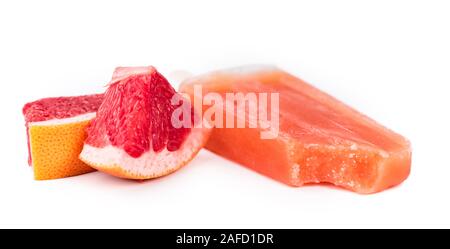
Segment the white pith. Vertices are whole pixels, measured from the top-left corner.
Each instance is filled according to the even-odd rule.
[[[143,154],[138,158],[131,157],[122,149],[110,145],[100,148],[85,144],[79,158],[98,170],[119,169],[136,178],[137,179],[144,179],[162,176],[172,172],[176,170],[190,160],[195,153],[202,147],[207,133],[203,132],[202,129],[196,129],[194,128],[188,136],[186,140],[179,150],[171,152],[166,149],[160,152],[155,152],[151,149]]]
[[[49,126],[66,124],[71,123],[75,123],[93,119],[96,115],[95,111],[90,113],[87,113],[75,116],[68,118],[58,119],[56,118],[44,121],[30,122],[27,124],[30,126]]]

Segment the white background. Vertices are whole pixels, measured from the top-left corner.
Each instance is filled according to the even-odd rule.
[[[1,126],[0,201],[0,227],[66,227],[235,228],[365,227],[450,227],[450,167],[449,162],[450,120],[449,116],[450,98],[450,5],[449,1],[265,1],[90,1],[0,1],[0,68],[2,119]],[[27,161],[25,129],[20,107],[27,102],[41,97],[85,94],[103,91],[115,66],[155,65],[166,76],[176,70],[185,70],[197,74],[216,69],[254,63],[275,64],[325,90],[410,139],[413,145],[413,167],[411,177],[400,186],[382,193],[366,196],[325,186],[287,187],[203,150],[192,163],[175,173],[161,179],[141,183],[121,180],[99,173],[59,180],[38,182],[33,180]]]

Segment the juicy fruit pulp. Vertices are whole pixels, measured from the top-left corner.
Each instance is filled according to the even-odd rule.
[[[94,95],[89,95],[73,97],[64,97],[46,98],[25,104],[23,108],[23,114],[27,123],[32,122],[46,121],[54,119],[61,119],[68,118],[83,114],[88,113],[96,112],[98,108],[102,102],[103,98],[103,94],[92,94]]]
[[[211,92],[223,94],[240,92],[245,93],[279,93],[279,136],[275,139],[264,140],[260,138],[260,128],[214,128],[206,148],[218,154],[242,164],[260,173],[290,185],[297,186],[309,183],[331,183],[361,193],[374,193],[398,184],[405,180],[410,173],[411,155],[410,143],[403,137],[391,131],[330,96],[299,79],[276,68],[241,68],[237,70],[224,70],[190,79],[183,83],[180,90],[194,97],[193,86],[201,83],[203,95]],[[235,109],[237,103],[230,103]],[[203,106],[204,110],[211,107]]]
[[[89,136],[85,143],[100,147],[110,144],[117,147],[121,147],[131,156],[137,158],[150,149],[156,152],[160,152],[166,147],[168,151],[174,151],[178,150],[190,131],[190,128],[174,128],[171,122],[171,118],[173,111],[181,105],[171,105],[171,99],[176,93],[167,80],[153,68],[149,68],[149,73],[136,74],[123,78],[116,77],[110,85],[108,91],[106,92],[104,102],[98,112],[97,117],[92,123],[88,131]],[[118,71],[127,70],[118,68]],[[106,134],[107,138],[103,135]]]
[[[95,168],[119,177],[134,179],[147,179],[161,176],[172,172],[184,165],[201,149],[208,135],[203,130],[186,127],[175,128],[171,121],[173,112],[182,105],[185,99],[173,106],[171,102],[176,92],[165,78],[152,67],[116,68],[108,89],[105,94],[105,98],[88,130],[88,137],[80,157],[85,162]],[[190,112],[195,113],[192,108]]]
[[[47,98],[28,103],[23,108],[23,113],[26,121],[27,135],[29,157],[28,162],[33,168],[35,179],[40,180],[54,179],[78,175],[95,171],[77,158],[82,149],[86,134],[85,129],[90,121],[94,116],[103,99],[103,94],[95,94],[86,96]]]

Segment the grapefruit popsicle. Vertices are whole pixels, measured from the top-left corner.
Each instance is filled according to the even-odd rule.
[[[86,129],[91,119],[93,119],[103,99],[103,94],[95,94],[84,96],[47,98],[28,103],[23,108],[23,113],[25,117],[27,133],[29,157],[28,162],[33,168],[35,180],[44,180],[55,179],[74,176],[94,171],[95,170],[82,162],[78,157],[83,147],[84,141],[86,137]]]
[[[274,67],[243,67],[238,69],[218,71],[188,79],[181,85],[180,91],[188,94],[198,102],[210,93],[218,94],[224,98],[223,106],[224,116],[233,115],[239,121],[236,110],[240,104],[235,98],[231,102],[225,96],[230,93],[241,93],[246,97],[250,93],[265,93],[269,95],[277,94],[279,105],[277,110],[268,112],[278,116],[278,128],[276,136],[264,140],[261,135],[267,127],[249,125],[256,112],[250,112],[250,106],[263,107],[254,101],[262,101],[254,98],[245,98],[245,127],[226,128],[214,128],[206,148],[215,153],[245,166],[255,171],[291,186],[299,186],[311,183],[330,183],[360,193],[375,193],[399,184],[407,178],[410,172],[411,160],[411,149],[409,141],[400,135],[388,129],[329,95],[296,77]],[[203,115],[216,105],[207,105],[203,103]],[[196,93],[197,86],[201,86],[201,94]],[[258,110],[257,122],[261,124],[261,118]]]

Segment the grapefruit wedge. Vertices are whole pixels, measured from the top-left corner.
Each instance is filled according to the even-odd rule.
[[[206,146],[211,151],[241,164],[262,174],[292,186],[299,186],[310,183],[330,183],[360,193],[375,193],[399,184],[407,178],[410,172],[411,160],[411,147],[408,140],[309,84],[279,69],[270,67],[244,67],[231,70],[218,71],[186,80],[182,85],[180,91],[195,96],[203,97],[210,93],[221,94],[225,102],[225,115],[241,119],[234,110],[237,109],[238,102],[226,100],[226,93],[258,93],[279,94],[279,109],[272,114],[279,117],[279,125],[276,134],[265,126],[250,127],[249,117],[256,114],[249,111],[249,106],[256,106],[260,108],[261,99],[250,98],[246,99],[245,128],[215,128]],[[274,136],[270,139],[262,139],[261,135],[263,131],[273,132]],[[194,94],[195,85],[202,86],[201,94]],[[203,113],[210,112],[211,105],[203,105]],[[261,120],[258,109],[258,124],[267,119]],[[267,113],[271,113],[271,105],[267,105]],[[271,102],[268,96],[265,101]]]
[[[103,94],[95,94],[86,96],[47,98],[28,103],[23,108],[23,113],[25,117],[27,133],[29,157],[28,161],[34,172],[34,176],[36,180],[47,180],[74,176],[94,171],[95,170],[78,159],[86,137],[86,128],[91,120],[95,117],[95,113],[102,102]]]
[[[104,100],[99,109],[96,117],[92,122],[87,131],[88,135],[79,158],[92,167],[115,176],[123,178],[144,180],[163,176],[175,171],[190,161],[204,145],[209,135],[209,129],[197,128],[193,127],[193,117],[196,113],[186,99],[179,96],[169,83],[155,68],[151,67],[125,67],[117,68],[106,92]],[[191,117],[189,121],[192,127],[188,126],[178,126],[172,122],[172,115],[182,108],[189,108],[179,113],[188,113]],[[172,102],[175,96],[179,97],[178,101]]]

